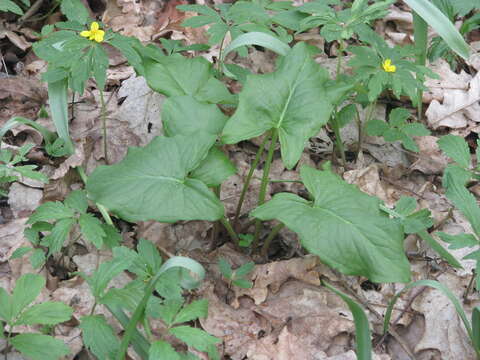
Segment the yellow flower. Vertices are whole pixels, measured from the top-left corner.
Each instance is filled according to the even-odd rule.
[[[90,26],[90,30],[81,31],[80,36],[88,38],[89,40],[93,40],[99,43],[103,41],[104,39],[105,31],[99,29],[99,24],[96,22],[92,22]]]
[[[396,72],[396,66],[391,64],[391,59],[386,59],[382,64],[382,66],[385,72]]]

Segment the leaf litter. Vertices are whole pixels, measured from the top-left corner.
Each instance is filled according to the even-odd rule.
[[[228,246],[207,249],[212,228],[200,222],[161,224],[153,223],[140,223],[134,228],[124,227],[124,235],[149,239],[169,253],[188,255],[208,263],[208,278],[197,295],[209,299],[209,315],[200,321],[202,328],[223,340],[223,354],[233,359],[276,360],[296,359],[353,360],[354,328],[352,317],[346,305],[320,285],[320,279],[324,279],[364,299],[363,305],[383,315],[389,300],[401,287],[396,284],[382,285],[380,289],[365,287],[363,279],[343,277],[320,263],[315,257],[283,254],[283,258],[257,265],[249,276],[254,285],[251,289],[229,288],[214,265],[221,254],[237,266],[249,261],[249,257]],[[439,136],[427,136],[415,139],[421,151],[416,157],[402,152],[398,147],[367,138],[363,148],[365,158],[343,174],[344,179],[391,205],[403,195],[416,196],[423,206],[429,207],[436,221],[447,216],[450,210],[438,178],[448,163],[436,144]],[[437,290],[424,290],[406,309],[413,294],[405,294],[394,312],[393,319],[407,309],[397,327],[407,345],[418,359],[473,359],[470,346],[466,341],[465,330],[450,303]],[[152,92],[128,66],[117,64],[109,69],[110,78],[114,77],[113,87],[117,87],[108,105],[108,145],[111,164],[124,158],[128,147],[143,145],[162,131],[160,116],[163,100],[162,96]],[[479,75],[453,72],[445,61],[440,60],[430,66],[441,76],[440,80],[428,80],[423,100],[428,105],[426,113],[427,123],[431,130],[464,129],[464,137],[469,136],[479,121]],[[138,1],[108,1],[102,20],[116,30],[146,42],[169,33],[195,44],[203,34],[178,27],[183,18],[168,2]],[[43,189],[15,183],[10,189],[9,204],[14,218],[0,226],[0,285],[9,290],[22,274],[35,271],[17,259],[9,259],[14,251],[28,244],[23,235],[26,219],[42,199]],[[86,165],[87,173],[105,161],[102,151],[98,92],[91,91],[73,107],[76,114],[72,122],[72,136],[77,139],[75,154],[53,168],[51,178],[60,180],[79,164]],[[35,118],[47,99],[45,89],[37,77],[41,67],[34,64],[34,59],[25,65],[30,71],[30,78],[16,77],[0,78],[0,118],[1,124],[14,115]],[[462,259],[465,254],[460,251],[451,251],[464,266],[465,270],[452,270],[421,244],[421,240],[413,237],[411,249],[419,251],[419,256],[410,258],[414,277],[423,278],[432,275],[445,284],[459,297],[463,297],[471,277],[472,261]],[[42,296],[67,303],[73,307],[75,320],[90,313],[94,303],[86,283],[79,275],[59,280],[43,269],[51,284]],[[233,200],[239,192],[256,150],[254,143],[248,156],[237,148],[241,144],[228,147],[239,171],[226,182],[220,193],[229,214],[233,213],[236,205]],[[408,41],[412,31],[410,13],[392,6],[392,11],[387,20],[396,26],[386,32],[392,43]],[[390,338],[375,349],[377,360],[401,360],[410,358],[395,337]],[[85,254],[78,250],[65,256],[78,271],[91,271],[105,255],[95,252]],[[253,50],[252,59],[243,63],[255,73],[271,72],[276,58],[269,53]],[[65,324],[56,328],[57,335],[64,338],[72,350],[71,359],[83,349],[78,328]],[[438,229],[449,233],[470,232],[469,224],[457,211]],[[243,210],[245,214],[254,207],[260,184],[261,173],[256,171]],[[299,180],[278,161],[271,174],[279,179]],[[5,39],[28,52],[28,47],[21,35],[4,32]],[[273,183],[269,188],[269,194],[284,191],[300,191],[300,185],[288,183],[283,188]],[[344,129],[344,138],[354,147],[359,138],[354,125]],[[314,166],[319,161],[312,146],[302,157],[304,162]],[[473,293],[464,305],[469,316],[474,305],[479,303],[478,294]],[[380,334],[381,320],[369,312],[375,334]],[[385,107],[380,105],[376,115],[382,120],[386,117]],[[121,286],[129,277],[124,273],[113,287]],[[72,190],[73,182],[65,183],[65,193]],[[101,311],[111,323],[116,324],[107,311]],[[319,139],[328,140],[329,133],[318,134]],[[333,148],[326,146],[326,153],[331,154]],[[477,70],[476,59],[469,60]],[[288,245],[293,248],[295,239]]]

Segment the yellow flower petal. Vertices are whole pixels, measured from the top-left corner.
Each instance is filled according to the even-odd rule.
[[[80,34],[80,36],[85,37],[90,37],[91,33],[90,31],[84,30],[86,31],[82,31]]]
[[[99,43],[103,41],[105,33],[103,30],[97,30],[95,33],[94,40]]]
[[[92,22],[91,25],[90,29],[92,30],[90,31],[95,31],[99,30],[99,24],[96,22]]]
[[[391,64],[391,59],[386,59],[382,64],[382,66],[385,72],[395,72],[396,70],[396,66]]]

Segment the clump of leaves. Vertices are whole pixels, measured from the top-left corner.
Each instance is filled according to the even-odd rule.
[[[49,301],[33,305],[32,304],[46,284],[46,280],[42,276],[34,274],[23,274],[16,282],[15,287],[11,295],[4,289],[0,287],[0,338],[5,338],[5,331],[7,331],[7,346],[11,345],[23,355],[27,358],[33,360],[56,360],[66,355],[70,352],[67,346],[61,341],[49,335],[34,333],[22,333],[14,336],[14,327],[22,325],[39,325],[52,326],[69,320],[73,312],[72,308],[60,302],[53,302]]]
[[[34,146],[33,144],[26,144],[21,147],[18,150],[15,155],[10,149],[4,149],[0,150],[0,196],[7,196],[7,193],[4,189],[7,184],[18,180],[22,177],[40,181],[44,183],[48,183],[48,179],[47,176],[40,172],[36,171],[37,167],[36,165],[21,165],[21,163],[29,161],[26,156],[28,153]]]
[[[369,120],[365,125],[365,128],[368,135],[373,136],[379,136],[383,137],[385,141],[390,142],[400,141],[405,148],[406,149],[415,152],[419,152],[418,146],[413,139],[412,136],[426,136],[430,134],[430,132],[422,123],[416,122],[408,122],[407,120],[411,117],[411,113],[407,109],[401,108],[397,108],[392,110],[389,116],[389,121],[387,122],[376,119]]]
[[[473,230],[473,234],[464,233],[455,235],[439,232],[438,234],[441,239],[449,244],[449,249],[473,248],[473,251],[463,258],[468,259],[475,260],[477,264],[477,268],[480,261],[480,249],[478,248],[480,244],[480,209],[474,196],[466,186],[471,180],[478,180],[480,172],[480,142],[477,141],[476,157],[477,163],[475,167],[473,166],[469,147],[466,141],[462,137],[453,135],[448,135],[441,138],[438,142],[440,149],[454,162],[447,166],[444,172],[442,183],[446,190],[445,195],[470,223]],[[476,276],[477,288],[480,288],[480,275],[478,270],[475,271]]]
[[[22,0],[22,7],[21,7],[13,1],[9,0],[0,0],[0,12],[11,12],[18,15],[23,15],[25,10],[21,8],[23,7],[25,8],[30,7],[30,1],[28,0]]]
[[[20,257],[31,252],[30,260],[34,268],[39,268],[45,261],[46,257],[58,253],[65,245],[67,239],[77,225],[80,230],[80,235],[100,250],[104,245],[111,248],[118,245],[121,240],[121,238],[116,229],[112,226],[104,223],[87,211],[88,209],[88,203],[86,193],[81,190],[75,190],[68,195],[64,202],[57,201],[53,202],[47,202],[39,206],[29,218],[27,222],[31,226],[25,230],[25,236],[34,247],[24,247],[20,248],[13,254],[13,258]],[[48,249],[47,254],[42,250],[42,246]]]
[[[242,288],[251,288],[253,285],[252,281],[249,280],[245,277],[254,269],[255,263],[251,262],[246,263],[234,270],[232,268],[228,261],[224,258],[220,258],[218,262],[220,272],[228,281],[229,286],[233,285]]]

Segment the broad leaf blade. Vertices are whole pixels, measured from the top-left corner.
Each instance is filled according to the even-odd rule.
[[[300,157],[308,138],[316,134],[327,122],[333,109],[334,88],[329,89],[327,71],[319,66],[312,58],[306,44],[300,42],[291,50],[283,60],[278,70],[270,74],[249,76],[243,90],[240,94],[239,106],[234,116],[230,118],[224,129],[222,140],[226,143],[231,144],[259,136],[271,129],[278,129],[281,147],[282,159],[286,167],[290,169],[296,164]]]
[[[114,359],[115,355],[119,348],[119,341],[112,328],[107,322],[103,316],[99,315],[84,316],[81,319],[80,327],[82,331],[82,336],[85,346],[100,359]]]
[[[156,360],[160,359],[165,360],[181,360],[180,356],[174,349],[170,344],[164,341],[156,341],[152,343],[149,351],[149,355],[148,360]]]
[[[215,136],[200,133],[194,136],[157,137],[144,148],[130,148],[126,158],[118,164],[98,167],[89,178],[86,188],[94,201],[101,204],[122,218],[130,222],[149,220],[155,220],[163,222],[173,222],[181,220],[204,220],[215,221],[223,216],[224,210],[218,198],[201,181],[187,177],[188,173],[196,168],[203,159],[215,141]]]
[[[25,274],[20,277],[16,282],[15,287],[13,291],[11,300],[12,302],[12,318],[16,317],[23,309],[35,300],[40,293],[42,288],[44,287],[46,283],[45,278],[39,275],[33,274]]]
[[[362,192],[352,185],[346,183],[329,170],[320,171],[304,166],[301,170],[301,176],[307,188],[315,199],[313,204],[304,199],[292,194],[283,193],[275,195],[272,200],[254,210],[251,215],[262,220],[276,219],[298,234],[303,246],[310,252],[319,256],[322,261],[348,275],[357,275],[364,276],[375,282],[407,282],[410,278],[409,264],[403,249],[403,231],[398,223],[381,215],[379,211],[379,200]]]
[[[461,166],[465,168],[469,168],[471,163],[471,157],[469,148],[467,142],[462,137],[453,135],[450,134],[442,137],[438,140],[438,144],[440,148],[445,154],[456,162]]]
[[[10,342],[14,348],[27,358],[33,360],[56,360],[69,353],[70,351],[68,347],[61,341],[50,336],[46,335],[30,333],[24,333],[16,336],[10,340]]]
[[[54,325],[63,322],[68,321],[71,317],[73,310],[72,308],[61,302],[45,302],[30,307],[21,314],[16,323],[19,324],[31,325],[35,324]]]
[[[64,147],[69,154],[73,153],[74,149],[74,145],[70,138],[69,129],[68,107],[67,100],[67,78],[59,81],[48,83],[48,93],[52,119],[55,125],[58,134],[61,139],[64,140]]]

